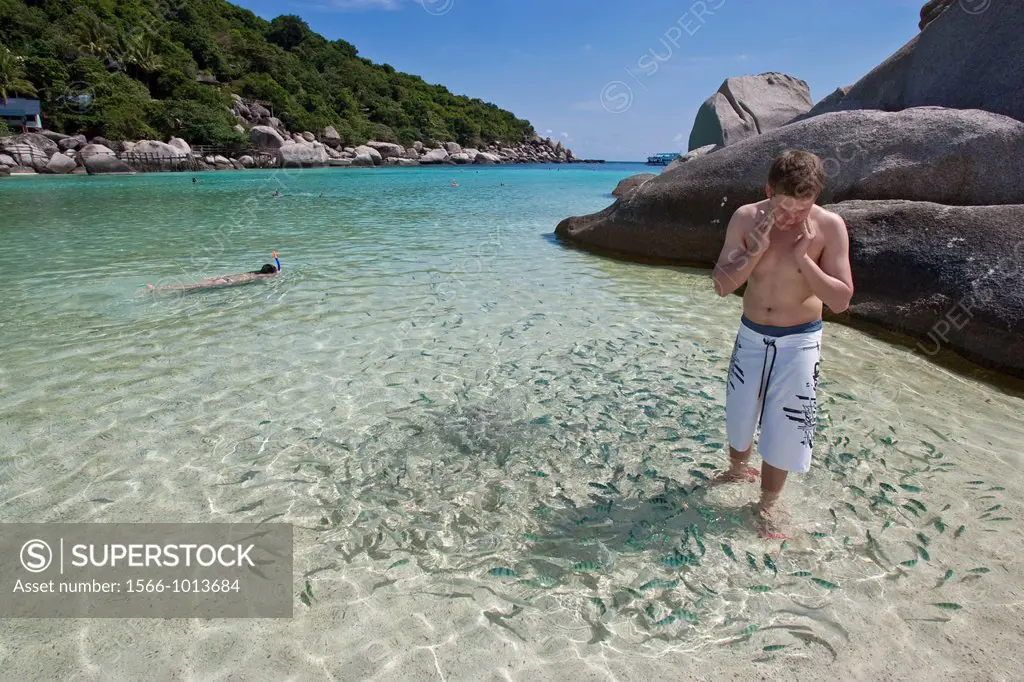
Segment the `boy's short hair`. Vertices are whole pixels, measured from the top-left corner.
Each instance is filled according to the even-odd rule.
[[[801,150],[788,150],[781,154],[773,160],[769,173],[768,182],[774,193],[801,199],[815,197],[821,194],[824,187],[825,175],[821,159],[813,153]]]
[[[253,274],[272,274],[277,272],[276,266],[269,264],[264,264],[260,270],[254,272]]]

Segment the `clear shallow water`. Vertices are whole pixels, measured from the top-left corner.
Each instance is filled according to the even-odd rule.
[[[713,676],[756,665],[926,678],[935,668],[971,669],[981,680],[1005,677],[1014,664],[1003,655],[1019,640],[1022,400],[939,368],[849,328],[826,324],[816,456],[811,473],[792,477],[782,500],[791,539],[784,545],[755,538],[749,509],[756,486],[702,487],[724,459],[724,382],[741,301],[715,297],[704,272],[617,263],[563,247],[549,237],[558,219],[604,208],[618,179],[647,169],[635,166],[216,173],[128,177],[15,179],[0,183],[5,268],[0,271],[5,313],[0,325],[0,517],[5,521],[287,521],[296,525],[296,616],[291,621],[8,621],[0,626],[0,662],[20,677],[187,677],[444,679],[643,678],[686,673]],[[275,248],[285,265],[282,278],[222,290],[152,295],[145,283],[170,284],[258,268]],[[297,598],[308,576],[314,591],[312,609]]]

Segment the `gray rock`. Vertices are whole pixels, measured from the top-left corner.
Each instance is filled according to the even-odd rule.
[[[409,147],[405,149],[405,158],[416,160],[418,160],[420,156],[419,151],[414,147]]]
[[[6,166],[0,165],[0,177],[9,177],[11,173],[10,168]]]
[[[481,152],[476,157],[474,164],[501,164],[501,158],[494,154],[487,152]]]
[[[957,0],[928,0],[920,11],[919,30],[924,30],[925,27],[933,21],[954,3]]]
[[[250,155],[242,155],[238,160],[241,165],[245,168],[252,168],[255,166],[255,162],[254,158]]]
[[[35,145],[24,142],[20,143],[7,143],[1,148],[6,154],[14,159],[16,166],[32,168],[37,171],[41,171],[45,169],[50,157]]]
[[[341,147],[342,141],[338,132],[333,126],[326,126],[321,133],[321,139],[324,143],[333,148]]]
[[[461,153],[462,149],[458,143],[454,142],[445,142],[443,145],[444,150],[451,155]]]
[[[362,152],[357,154],[354,158],[350,160],[352,166],[360,166],[371,167],[377,165],[374,159],[370,154],[365,152]]]
[[[57,132],[46,130],[42,130],[39,134],[43,135],[48,139],[59,145],[59,143],[62,139],[66,139],[72,136],[70,136]]]
[[[1024,2],[1000,0],[972,0],[953,3],[933,19],[924,30],[850,88],[845,97],[819,103],[805,117],[846,109],[875,109],[893,111],[922,106],[938,106],[963,109],[979,109],[1005,115],[1024,121],[1024,34]]]
[[[242,124],[235,124],[237,125],[233,126],[233,130],[237,133],[241,135],[244,135],[246,131]]]
[[[230,165],[236,170],[244,170],[245,166],[238,160],[234,159],[230,159]]]
[[[290,137],[292,142],[299,143],[303,143],[307,142],[301,134],[297,133],[293,133]]]
[[[813,104],[806,81],[780,73],[770,72],[752,76],[735,77],[725,80],[717,92],[702,105],[698,111],[689,139],[689,150],[715,144],[727,146],[777,128],[810,110]]]
[[[312,143],[312,142],[316,141],[316,137],[313,133],[308,131],[305,131],[300,134],[304,140],[304,141]]]
[[[418,141],[417,141],[413,143],[412,147],[418,152],[422,152],[424,147],[422,142]]]
[[[190,146],[183,138],[173,137],[168,141],[168,145],[177,149],[187,155],[192,153],[192,151]]]
[[[904,199],[956,205],[1024,204],[1024,123],[986,112],[925,107],[897,112],[855,111],[826,114],[783,127],[688,162],[645,183],[643,191],[624,196],[603,211],[587,216],[567,218],[558,225],[555,233],[576,242],[622,253],[712,264],[720,251],[724,231],[732,213],[741,205],[762,199],[771,160],[787,149],[802,148],[819,155],[825,160],[826,186],[820,204],[856,199]]]
[[[1024,205],[952,207],[928,202],[890,201],[849,201],[825,207],[844,217],[850,234],[855,293],[848,313],[853,317],[875,323],[918,340],[917,353],[933,357],[941,346],[952,350],[979,364],[1024,378],[1024,244],[1019,227],[1024,223]]]
[[[435,149],[428,152],[420,157],[420,163],[426,165],[443,164],[449,162],[449,153],[444,149]]]
[[[329,159],[328,165],[332,167],[342,167],[351,166],[353,162],[352,159]],[[372,159],[371,162],[372,165]]]
[[[58,147],[61,152],[78,149],[88,143],[83,135],[76,135],[76,136],[64,138],[58,142]]]
[[[7,154],[0,153],[0,165],[11,167],[18,165],[14,158]]]
[[[131,168],[124,162],[117,158],[113,151],[107,146],[96,144],[89,144],[82,148],[79,152],[83,164],[89,174],[132,173]]]
[[[278,149],[284,144],[284,140],[280,134],[272,127],[259,125],[253,127],[250,131],[250,138],[252,142],[257,148],[266,149]]]
[[[135,147],[137,143],[132,141],[123,141],[119,144],[121,152],[131,152]]]
[[[277,151],[278,164],[284,167],[298,167],[302,168],[313,167],[323,167],[329,159],[323,147],[316,147],[312,144],[307,142],[297,143],[289,143],[285,142]]]
[[[405,148],[397,144],[374,141],[368,141],[365,146],[375,149],[383,159],[392,158],[401,158],[405,156]]]
[[[475,157],[471,158],[470,155],[463,152],[451,154],[449,158],[455,163],[460,165],[472,163]]]
[[[271,127],[280,132],[283,136],[287,134],[287,132],[282,122],[279,118],[275,117],[268,117],[261,120]]]
[[[656,177],[654,173],[643,173],[631,176],[620,181],[616,187],[612,192],[613,196],[618,197],[623,196],[638,188],[648,181]]]
[[[339,152],[335,149],[328,146],[326,149],[327,156],[331,159],[339,159],[344,158],[341,152]]]
[[[357,158],[361,155],[368,155],[372,160],[374,165],[380,165],[383,160],[381,153],[376,149],[367,145],[362,145],[355,148],[354,152]]]
[[[58,152],[51,157],[44,170],[48,173],[57,174],[66,174],[71,172],[77,165],[76,161],[62,153]]]
[[[355,148],[353,147],[344,147],[342,152],[353,154],[355,153]]]
[[[265,107],[256,103],[248,104],[248,108],[253,118],[259,120],[271,118],[271,112]]]

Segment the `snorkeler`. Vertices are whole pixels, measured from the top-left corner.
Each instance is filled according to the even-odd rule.
[[[281,265],[275,250],[273,254],[275,264],[264,264],[260,270],[204,279],[196,283],[164,286],[165,287],[157,287],[151,284],[147,284],[147,291],[159,292],[170,291],[179,291],[206,288],[213,288],[249,282],[276,276],[281,272]]]

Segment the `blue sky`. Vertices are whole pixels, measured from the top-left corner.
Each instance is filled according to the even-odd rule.
[[[447,86],[453,92],[490,101],[531,121],[541,135],[561,138],[579,157],[637,161],[655,152],[684,150],[698,107],[729,77],[777,70],[807,81],[815,103],[840,86],[852,84],[916,35],[922,0],[788,0],[782,4],[763,0],[680,0],[252,0],[242,0],[237,3],[268,19],[281,14],[299,14],[320,34],[353,42],[362,56]]]

